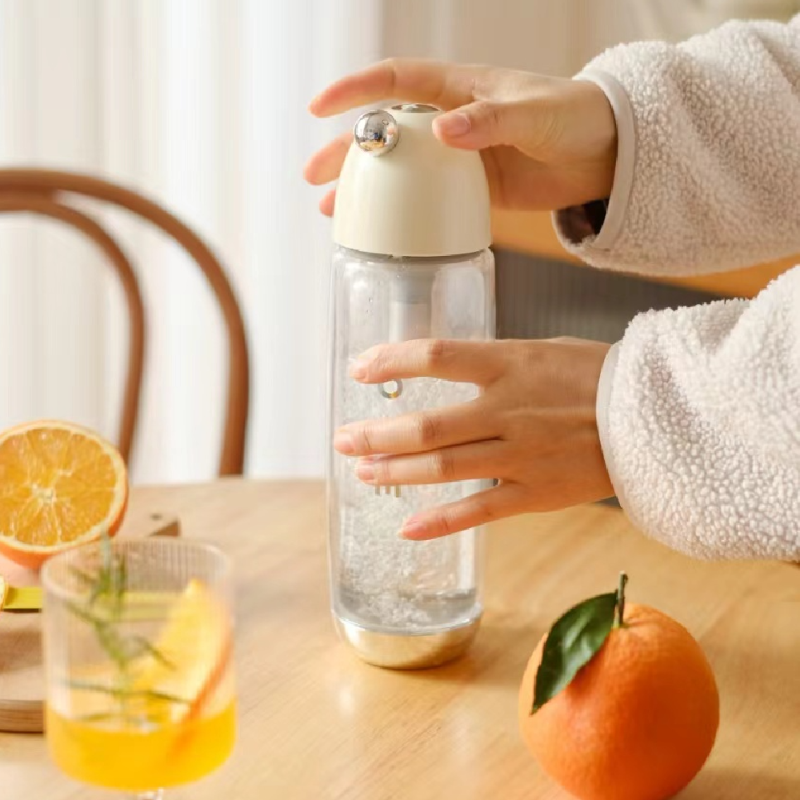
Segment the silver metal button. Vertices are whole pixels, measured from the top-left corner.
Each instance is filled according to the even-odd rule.
[[[378,110],[365,113],[356,122],[354,128],[354,138],[356,143],[362,150],[377,155],[382,155],[392,150],[396,145],[399,139],[399,128],[393,116],[386,111]]]

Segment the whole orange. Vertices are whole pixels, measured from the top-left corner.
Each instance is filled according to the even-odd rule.
[[[544,771],[579,800],[667,800],[688,784],[701,769],[712,749],[719,724],[719,696],[713,672],[699,644],[683,626],[665,614],[645,606],[627,604],[624,626],[612,629],[602,647],[566,687],[531,715],[534,687],[546,636],[541,639],[528,664],[519,693],[519,722],[524,741]]]

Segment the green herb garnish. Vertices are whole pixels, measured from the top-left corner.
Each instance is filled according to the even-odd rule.
[[[65,606],[72,614],[93,628],[96,641],[117,669],[113,682],[109,684],[70,680],[67,684],[73,689],[99,693],[113,697],[118,703],[117,713],[103,712],[86,716],[86,721],[98,721],[108,719],[120,719],[127,724],[141,722],[143,718],[136,710],[136,704],[142,700],[186,704],[185,699],[154,690],[145,690],[134,687],[134,662],[147,654],[171,670],[176,667],[145,636],[125,632],[125,623],[133,619],[125,615],[128,590],[128,575],[125,555],[114,551],[110,538],[104,534],[100,541],[100,563],[93,574],[76,567],[71,567],[72,574],[86,590],[86,599],[82,602],[68,601]]]

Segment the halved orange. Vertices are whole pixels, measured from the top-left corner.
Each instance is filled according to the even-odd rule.
[[[127,470],[121,455],[114,446],[92,431],[72,423],[46,420],[22,424],[0,434],[0,554],[26,567],[37,569],[49,557],[62,550],[97,539],[105,532],[113,537],[122,522],[128,498]]]

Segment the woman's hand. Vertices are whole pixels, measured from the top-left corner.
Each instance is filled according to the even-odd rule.
[[[609,345],[590,341],[561,339],[546,341],[520,341],[474,342],[418,340],[377,346],[364,354],[352,368],[352,376],[361,383],[376,384],[398,379],[429,377],[477,384],[482,390],[478,398],[465,404],[410,414],[396,418],[354,423],[337,430],[333,446],[342,454],[360,457],[355,468],[359,478],[372,486],[426,484],[484,478],[500,479],[500,485],[457,502],[417,514],[406,521],[400,534],[409,539],[431,539],[519,513],[552,510],[611,496],[613,491],[603,458],[596,423],[595,408],[598,379]]]
[[[323,118],[363,105],[374,104],[390,98],[431,104],[450,112],[434,121],[434,133],[448,146],[482,151],[494,206],[519,209],[557,209],[610,197],[617,151],[615,116],[603,91],[591,82],[545,77],[521,71],[415,60],[391,59],[333,83],[311,102],[310,111]],[[349,131],[315,154],[306,165],[305,176],[310,183],[321,186],[337,178],[353,136]],[[332,214],[335,191],[330,191],[319,204],[324,214]]]

